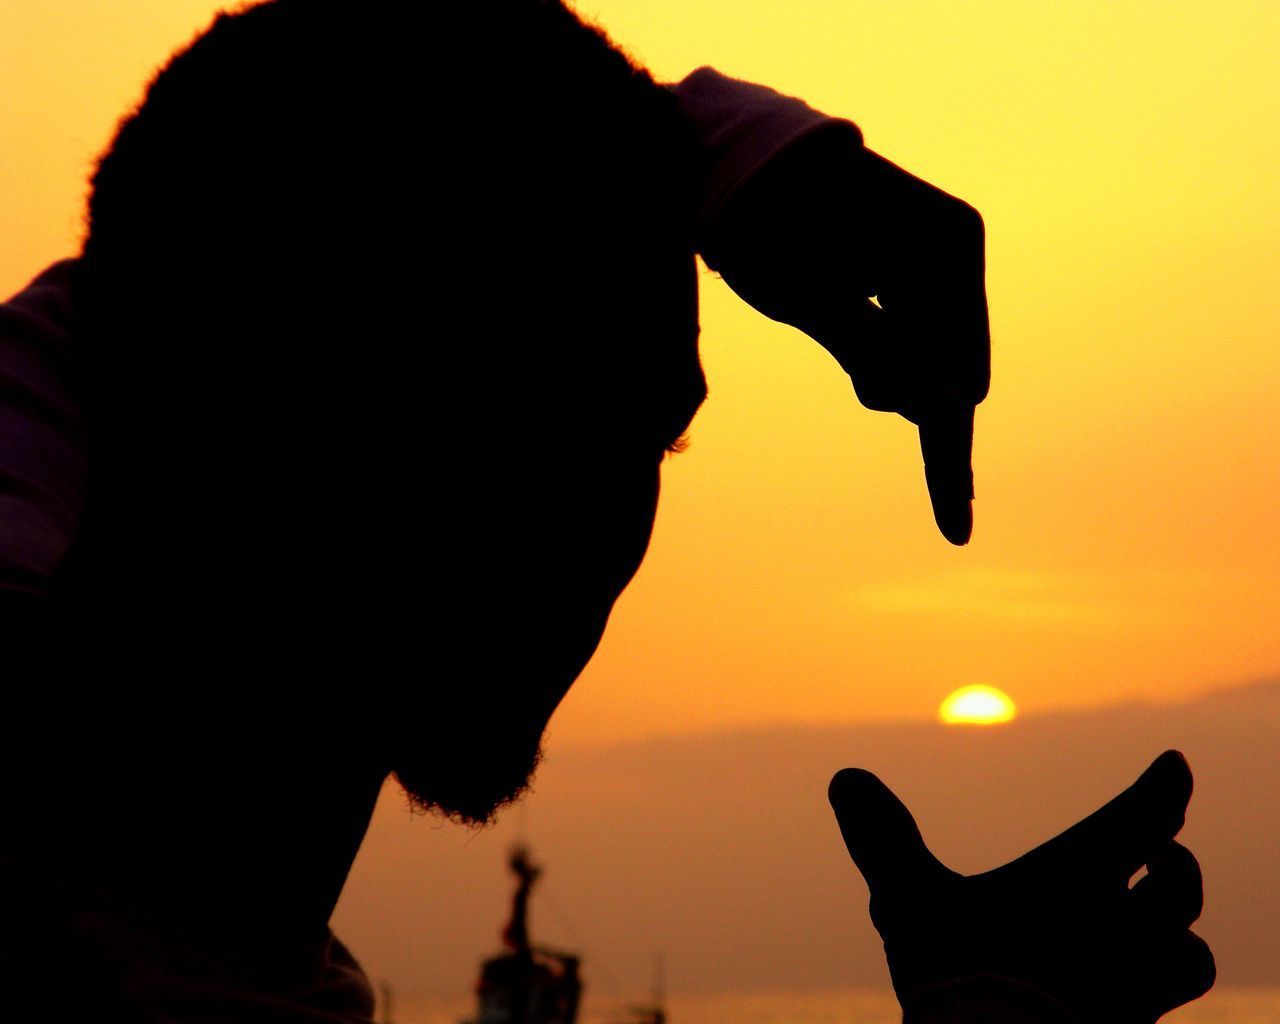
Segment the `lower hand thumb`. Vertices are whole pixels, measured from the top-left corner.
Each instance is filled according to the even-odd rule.
[[[946,870],[928,849],[910,812],[891,790],[873,773],[858,768],[846,768],[835,774],[829,786],[828,795],[849,854],[866,881],[873,897],[890,895],[893,890],[917,885]]]

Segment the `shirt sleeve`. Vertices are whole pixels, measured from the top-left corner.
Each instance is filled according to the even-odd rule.
[[[698,223],[704,228],[713,222],[727,200],[770,160],[795,141],[817,131],[834,131],[848,134],[861,144],[861,133],[852,122],[819,112],[798,98],[787,96],[767,87],[727,77],[710,67],[701,67],[670,88],[676,96],[685,117],[703,144],[703,181]]]
[[[0,597],[42,596],[55,569],[77,531],[88,483],[82,419],[72,384],[71,317],[70,285],[74,262],[69,260],[52,265],[0,308]]]
[[[1037,989],[1012,979],[986,975],[978,975],[927,986],[910,997],[904,1007],[903,1024],[1080,1024],[1077,1018],[1056,1000]]]

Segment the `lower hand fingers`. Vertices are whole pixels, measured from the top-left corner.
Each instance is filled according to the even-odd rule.
[[[1188,930],[1170,944],[1164,954],[1151,962],[1152,971],[1148,981],[1149,1005],[1155,1017],[1200,997],[1209,991],[1216,979],[1216,964],[1210,948],[1203,939]]]
[[[1182,933],[1199,917],[1203,904],[1203,883],[1199,865],[1193,854],[1185,847],[1171,839],[1148,863],[1148,874],[1137,882],[1130,893],[1131,910],[1140,928],[1154,934]]]

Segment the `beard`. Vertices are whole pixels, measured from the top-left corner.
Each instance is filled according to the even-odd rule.
[[[521,717],[488,709],[486,714],[453,715],[443,719],[441,732],[424,740],[419,734],[411,749],[404,744],[392,770],[408,797],[411,807],[422,813],[439,815],[460,824],[476,827],[492,825],[501,809],[515,802],[530,789],[542,755],[542,739],[546,717]]]
[[[552,714],[598,646],[612,602],[569,602],[552,587],[551,592],[505,599],[524,610],[518,619],[502,611],[474,617],[483,622],[503,622],[505,632],[499,642],[491,635],[476,638],[474,621],[447,620],[439,628],[439,636],[449,637],[478,667],[470,678],[441,678],[427,694],[409,692],[392,732],[390,767],[407,794],[413,809],[472,826],[492,825],[498,812],[528,792],[542,757],[542,738]],[[490,597],[454,601],[459,609],[486,608]],[[421,724],[425,717],[433,731],[424,735]]]

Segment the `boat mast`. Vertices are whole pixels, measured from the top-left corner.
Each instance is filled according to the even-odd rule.
[[[519,845],[512,850],[510,861],[511,870],[515,873],[520,882],[514,895],[511,918],[502,935],[504,943],[515,953],[528,955],[530,951],[529,935],[527,921],[529,897],[533,886],[541,873],[541,869],[530,862],[527,849]]]

